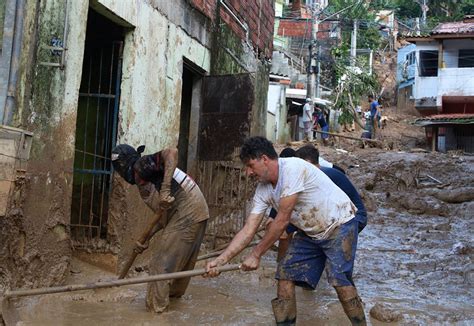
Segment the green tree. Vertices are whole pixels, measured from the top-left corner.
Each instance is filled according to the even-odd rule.
[[[414,0],[395,0],[396,6],[396,16],[399,18],[403,19],[421,17],[422,13],[420,5]]]
[[[326,9],[327,13],[336,13],[342,10],[345,10],[339,15],[342,34],[342,42],[350,44],[351,34],[354,20],[358,20],[359,24],[358,41],[358,48],[364,48],[377,49],[381,43],[381,36],[379,30],[379,25],[375,20],[375,12],[370,1],[363,1],[359,0],[355,2],[352,0],[332,0]],[[382,7],[385,2],[391,2],[388,0],[378,0],[379,2],[377,6]]]
[[[347,65],[349,53],[347,47],[334,48],[332,52],[334,59],[334,72],[338,81],[337,85],[331,99],[334,103],[334,107],[342,110],[339,123],[350,123],[354,121],[363,128],[365,127],[359,118],[356,112],[356,106],[362,99],[362,97],[368,94],[378,94],[380,86],[374,74],[370,75],[368,73],[367,61],[359,57],[354,66]]]
[[[453,21],[457,21],[462,19],[464,15],[470,14],[474,14],[474,0],[428,0],[427,2],[429,10],[427,13],[427,19],[432,22],[431,26],[438,22]],[[422,13],[421,6],[422,0],[393,0],[396,5],[396,11],[397,17],[404,19],[411,18],[421,17]]]

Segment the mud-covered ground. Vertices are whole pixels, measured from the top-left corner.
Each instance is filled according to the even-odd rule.
[[[369,224],[360,235],[355,271],[355,281],[365,305],[367,315],[372,325],[474,325],[474,248],[474,157],[451,153],[447,154],[424,152],[412,147],[423,147],[422,133],[401,120],[385,130],[382,148],[359,148],[357,141],[341,141],[331,146],[320,148],[322,155],[327,159],[345,168],[349,176],[362,194],[369,212]],[[258,324],[271,325],[273,321],[270,300],[275,297],[275,252],[270,252],[264,259],[260,270],[250,273],[230,272],[210,280],[195,276],[184,298],[172,301],[169,312],[157,315],[146,312],[144,303],[146,286],[142,285],[24,299],[18,303],[23,325],[155,325],[243,325]],[[316,291],[297,290],[298,312],[298,325],[349,325],[334,291],[323,277]],[[68,283],[88,282],[115,277],[75,259]],[[403,129],[402,133],[393,131]]]

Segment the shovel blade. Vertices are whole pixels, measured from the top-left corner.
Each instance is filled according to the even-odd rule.
[[[13,299],[9,298],[6,298],[2,300],[1,309],[1,317],[5,326],[13,326],[18,325],[16,324],[20,322],[18,311],[13,302]]]

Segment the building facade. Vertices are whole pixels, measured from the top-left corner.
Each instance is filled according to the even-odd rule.
[[[472,123],[472,117],[474,113],[474,17],[466,17],[462,22],[443,23],[437,26],[428,36],[413,37],[406,39],[416,45],[415,57],[416,65],[413,92],[415,107],[424,118],[417,121],[417,124],[424,126],[433,149],[442,151],[455,150],[474,151],[474,129]]]
[[[116,270],[129,253],[135,240],[153,215],[142,202],[135,188],[128,185],[114,175],[109,158],[114,145],[125,142],[133,146],[145,145],[148,154],[170,146],[179,148],[179,166],[198,180],[205,162],[231,161],[236,147],[249,135],[265,134],[266,102],[268,83],[269,60],[271,56],[274,13],[273,1],[248,1],[244,7],[240,1],[228,0],[127,1],[109,0],[73,1],[69,0],[25,1],[7,0],[0,3],[6,13],[2,22],[0,85],[1,144],[14,144],[14,155],[7,154],[6,145],[2,147],[2,181],[8,182],[8,189],[1,184],[0,204],[4,203],[0,224],[0,294],[7,288],[50,285],[62,282],[67,274],[72,254],[96,253],[96,261]],[[30,147],[27,154],[17,149],[22,146]],[[18,141],[9,141],[13,133]]]

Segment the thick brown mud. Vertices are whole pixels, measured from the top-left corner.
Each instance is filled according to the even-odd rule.
[[[474,298],[473,294],[474,276],[473,247],[474,203],[469,195],[457,195],[460,188],[470,192],[474,183],[474,157],[454,154],[397,152],[378,149],[355,150],[345,147],[351,151],[345,152],[330,148],[321,148],[322,155],[346,169],[348,175],[361,192],[369,211],[369,223],[359,237],[354,279],[365,306],[366,315],[372,325],[474,325]],[[231,272],[214,279],[193,278],[185,296],[172,301],[168,312],[157,315],[145,311],[145,285],[21,299],[18,303],[23,325],[152,325],[247,325],[256,324],[269,325],[274,324],[270,301],[275,297],[276,284],[273,278],[276,265],[274,251],[264,257],[260,270],[251,273]],[[339,303],[335,292],[324,276],[315,292],[297,289],[298,325],[350,325]],[[115,276],[79,261],[74,260],[68,284],[95,281]]]

